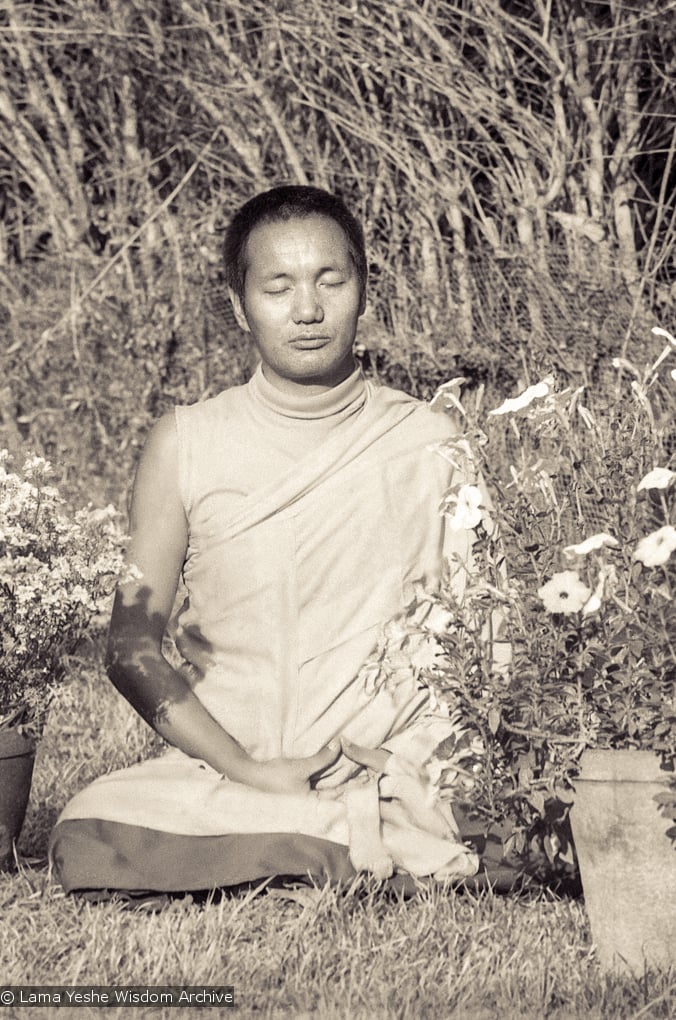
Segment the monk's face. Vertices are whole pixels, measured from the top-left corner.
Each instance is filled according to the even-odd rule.
[[[247,265],[243,303],[234,294],[230,294],[239,325],[251,335],[262,362],[265,377],[280,389],[290,392],[309,387],[319,390],[337,385],[354,370],[353,346],[358,320],[363,310],[358,277],[343,229],[329,217],[313,215],[288,221],[261,224],[252,231],[246,249]]]

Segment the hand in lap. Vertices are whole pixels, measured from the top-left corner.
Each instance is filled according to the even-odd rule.
[[[360,746],[341,738],[343,751],[350,759],[382,774],[379,784],[379,793],[381,804],[382,819],[403,822],[443,839],[454,835],[455,828],[449,817],[450,808],[433,803],[429,780],[420,768],[407,759],[383,749],[371,749]]]
[[[381,748],[372,749],[358,745],[348,740],[344,737],[341,737],[341,745],[343,753],[351,760],[356,763],[371,769],[377,772],[383,772],[391,753]]]
[[[341,753],[340,745],[334,747],[324,747],[313,755],[302,758],[277,758],[262,762],[253,762],[248,783],[258,789],[268,792],[284,794],[309,794],[313,786],[312,780],[336,762]]]

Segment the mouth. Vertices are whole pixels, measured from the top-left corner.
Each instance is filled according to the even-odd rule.
[[[311,335],[300,335],[294,338],[290,341],[291,345],[303,350],[310,350],[317,349],[324,346],[330,341],[330,336],[322,335],[309,334]]]

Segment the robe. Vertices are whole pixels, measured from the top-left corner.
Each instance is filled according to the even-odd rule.
[[[365,681],[364,668],[387,622],[403,611],[417,582],[434,589],[450,556],[471,561],[471,533],[451,530],[439,507],[451,480],[449,463],[434,449],[454,432],[448,416],[403,393],[365,379],[359,369],[331,391],[303,398],[282,393],[269,383],[259,366],[249,382],[194,405],[176,408],[179,483],[190,537],[183,573],[186,598],[173,626],[184,674],[207,711],[257,760],[310,755],[341,735],[358,744],[386,748],[401,758],[402,771],[423,770],[452,724],[430,711],[429,695],[414,679],[373,692]],[[360,769],[342,755],[307,796],[271,794],[230,780],[173,747],[162,756],[99,778],[67,803],[52,834],[50,854],[64,889],[190,890],[232,885],[271,875],[315,875],[340,880],[354,874],[348,856],[349,832],[341,791]],[[451,820],[447,838],[383,823],[383,840],[401,872],[462,877],[476,873],[479,861]]]

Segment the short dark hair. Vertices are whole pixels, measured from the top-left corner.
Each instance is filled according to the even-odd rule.
[[[317,215],[330,218],[340,226],[346,237],[349,252],[357,271],[362,298],[365,293],[368,271],[363,231],[359,222],[339,197],[318,187],[303,185],[281,185],[257,195],[248,201],[236,212],[226,232],[223,250],[226,284],[243,302],[246,271],[246,248],[251,233],[258,226],[265,223],[285,221]]]

